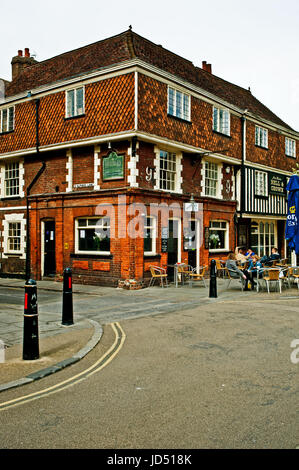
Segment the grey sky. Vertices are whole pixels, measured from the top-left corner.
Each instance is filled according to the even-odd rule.
[[[204,0],[114,0],[110,2],[97,0],[52,0],[48,3],[35,0],[15,0],[9,3],[5,0],[0,0],[1,29],[0,44],[0,78],[11,79],[11,58],[16,55],[18,49],[30,48],[30,52],[36,54],[36,59],[41,61],[75,48],[115,35],[128,29],[130,23],[135,32],[190,60],[197,66],[201,66],[203,59],[212,64],[212,70],[215,75],[246,88],[250,87],[254,95],[294,129],[299,131],[299,62],[298,58],[299,34],[299,0],[215,0],[208,2]]]

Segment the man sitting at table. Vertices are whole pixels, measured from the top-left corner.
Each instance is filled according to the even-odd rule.
[[[262,264],[263,262],[265,266],[271,266],[273,265],[273,261],[277,261],[280,259],[280,255],[277,248],[273,247],[271,251],[271,255],[268,257],[269,256],[264,256],[261,260]]]
[[[236,254],[236,260],[241,262],[240,263],[242,264],[246,262],[247,262],[247,258],[244,254],[244,248],[240,247],[237,247],[235,252]]]
[[[251,276],[249,272],[245,269],[244,270],[240,270],[237,266],[236,261],[236,256],[234,253],[230,253],[226,262],[226,266],[228,270],[231,277],[234,278],[239,278],[244,280],[245,281],[245,285],[244,290],[247,291],[249,290],[248,285],[248,281],[250,280],[251,282]],[[251,284],[251,288],[253,291],[254,287],[253,284]]]

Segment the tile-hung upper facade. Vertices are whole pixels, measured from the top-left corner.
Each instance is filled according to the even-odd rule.
[[[202,68],[130,31],[38,63],[30,57],[28,48],[12,59],[12,82],[0,80],[0,193],[1,269],[3,274],[24,273],[27,240],[26,199],[27,189],[39,171],[39,176],[30,191],[30,241],[32,274],[38,278],[50,274],[60,275],[66,266],[70,266],[79,281],[115,284],[120,279],[148,279],[150,264],[169,265],[179,261],[199,266],[209,263],[212,257],[223,257],[238,244],[251,245],[261,254],[280,242],[286,211],[285,185],[297,160],[298,134],[255,98],[249,91],[225,81],[212,74],[211,66],[203,61]],[[199,222],[191,215],[196,242],[191,247],[181,213],[191,196],[203,206]],[[131,240],[125,229],[135,216],[125,211],[132,202],[142,204],[144,209],[140,222],[145,238]],[[177,204],[180,210],[165,217],[159,213],[149,213],[150,204]],[[99,213],[98,206],[107,203],[113,213]],[[286,248],[281,242],[279,249],[286,253]]]

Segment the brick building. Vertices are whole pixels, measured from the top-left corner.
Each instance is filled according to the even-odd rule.
[[[207,266],[211,258],[222,258],[237,245],[252,245],[261,256],[275,244],[286,255],[283,233],[286,213],[285,184],[296,162],[296,144],[299,135],[253,96],[251,92],[213,75],[211,65],[203,61],[202,68],[129,30],[118,35],[41,62],[34,60],[27,49],[12,59],[12,81],[0,80],[0,187],[1,275],[24,275],[27,243],[29,238],[31,275],[37,279],[61,274],[66,266],[71,267],[77,281],[116,285],[119,279],[148,279],[150,264],[171,265],[178,261]],[[130,225],[140,236],[130,237]],[[185,224],[184,215],[188,206],[189,221]],[[190,207],[193,200],[199,205]]]

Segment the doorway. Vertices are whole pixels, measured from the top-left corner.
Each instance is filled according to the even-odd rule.
[[[168,228],[168,266],[168,276],[170,281],[174,281],[174,269],[173,265],[180,261],[181,256],[180,255],[180,244],[181,240],[180,233],[180,221],[177,219],[169,219]]]
[[[56,273],[56,265],[55,242],[55,221],[43,221],[44,226],[44,230],[43,239],[44,242],[43,247],[43,262],[44,266],[43,272],[43,276],[54,276]]]

